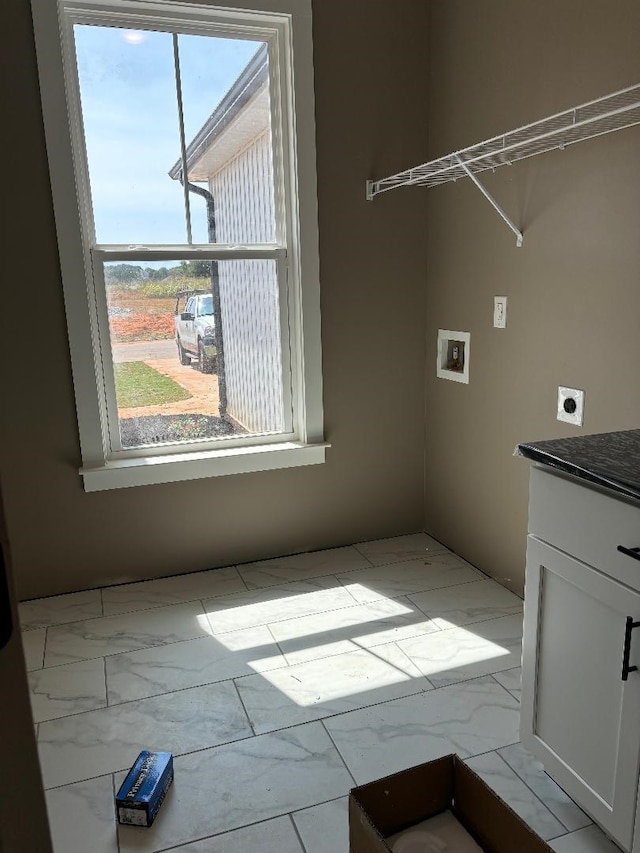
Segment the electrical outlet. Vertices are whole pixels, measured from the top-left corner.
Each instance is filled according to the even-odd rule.
[[[557,411],[557,420],[579,426],[583,426],[585,392],[582,390],[559,386],[558,390]]]
[[[494,328],[506,328],[507,298],[506,296],[494,296],[494,309],[493,324]]]

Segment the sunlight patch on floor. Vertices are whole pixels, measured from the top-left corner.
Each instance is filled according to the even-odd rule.
[[[418,667],[393,642],[394,617],[403,616],[402,624],[407,625],[406,615],[415,613],[417,626],[430,624],[429,618],[390,597],[376,600],[374,608],[358,605],[280,620],[275,623],[285,637],[278,637],[282,650],[286,655],[290,642],[310,653],[310,658],[299,663],[264,672],[265,663],[274,658],[261,654],[265,648],[252,642],[252,632],[249,628],[215,635],[209,619],[222,616],[227,622],[232,614],[242,624],[248,611],[261,605],[256,602],[197,616],[200,627],[231,653],[242,652],[245,660],[247,651],[255,646],[256,659],[245,661],[273,686],[296,705],[307,707],[377,690],[417,678],[461,668],[508,655],[509,649],[483,637],[480,625],[463,629],[441,619],[442,630],[425,633],[414,639],[421,644],[417,651]],[[306,612],[309,598],[319,593],[305,593],[298,596],[286,597],[286,601],[304,599]],[[367,626],[384,620],[385,624],[378,630],[367,630]],[[364,639],[370,647],[377,635],[382,639],[382,645],[365,648]]]

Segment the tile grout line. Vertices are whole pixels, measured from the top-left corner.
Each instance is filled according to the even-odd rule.
[[[263,674],[262,671],[255,671],[231,676],[224,678],[216,679],[182,687],[178,687],[149,695],[143,695],[117,702],[109,702],[107,707],[114,708],[119,707],[133,703],[158,698],[162,696],[179,693],[204,687],[220,684],[252,677]],[[283,670],[314,663],[327,659],[333,658],[337,658],[363,651],[372,654],[377,657],[375,650],[379,646],[367,647],[357,647],[350,650],[329,655],[324,655],[317,658],[312,658],[292,664],[287,661],[286,653],[282,651],[280,644],[274,639],[274,643],[278,648],[285,661],[284,664],[266,670],[263,672],[278,672]],[[165,646],[176,645],[183,642],[190,642],[186,640],[176,643],[164,644],[160,646],[149,647],[145,647],[141,649],[136,649],[131,652],[123,652],[101,657],[104,661],[106,673],[106,657],[116,657],[120,654],[132,654],[138,651],[144,651],[148,648],[164,648]],[[52,720],[75,716],[102,710],[105,708],[91,708],[65,714],[60,717],[52,718]],[[67,664],[62,664],[47,668],[48,672],[60,667],[73,665],[73,663],[82,663],[86,660],[98,660],[101,658],[93,658],[89,659],[84,659]],[[400,649],[396,641],[388,641],[378,645],[395,645],[412,664],[412,662],[404,650]],[[469,678],[459,680],[446,685],[441,685],[441,687],[449,686],[482,677],[487,676],[472,676]],[[392,700],[385,700],[372,704],[383,704],[387,701],[394,701]],[[428,681],[427,677],[421,674],[415,678],[423,678]],[[268,624],[259,627],[265,627],[273,635]],[[369,707],[369,705],[364,705],[360,708]],[[432,689],[440,689],[433,685]],[[105,675],[105,683],[107,684],[106,674]],[[408,639],[416,639],[416,637],[412,637]],[[296,723],[295,725],[300,725],[303,723]],[[359,710],[357,708],[349,710]]]
[[[90,782],[108,777],[112,777],[115,784],[115,774],[128,771],[130,767],[125,768],[121,768],[114,771],[110,771],[93,776],[91,776],[72,782],[66,782],[62,784],[45,787],[43,786],[45,793],[51,791],[60,790],[75,785]]]
[[[303,806],[299,808],[293,810],[290,814],[295,815],[308,810],[316,808],[320,806],[325,805],[336,802],[342,799],[348,799],[349,793],[336,797],[332,797],[307,806]]]
[[[490,673],[496,682],[512,696],[519,705],[521,705],[521,701],[518,697],[514,692],[514,691],[506,687],[500,681],[496,676],[507,672],[511,672],[521,667],[517,666],[503,670],[500,670]]]
[[[489,677],[491,677],[496,684],[515,701],[518,703],[519,713],[520,711],[521,703],[507,688],[503,686],[499,680],[495,677],[496,673],[488,673]],[[509,670],[501,670],[497,673],[507,671]],[[515,669],[516,667],[512,667]]]
[[[439,591],[443,589],[452,589],[459,586],[464,586],[475,581],[466,581],[461,583],[451,585],[444,587],[435,587],[417,592],[403,592],[395,596],[391,595],[381,596],[378,598],[367,601],[359,601],[354,598],[355,604],[350,604],[311,612],[296,616],[289,616],[282,618],[275,618],[263,623],[252,625],[247,625],[242,628],[221,632],[213,635],[213,639],[244,630],[249,630],[253,628],[280,624],[306,618],[353,609],[356,607],[365,607],[378,604],[387,601],[397,601],[402,599],[406,599],[430,622],[434,622],[434,617],[430,617],[418,605],[411,601],[410,596],[417,594],[422,594]],[[515,613],[504,613],[465,623],[461,626],[453,625],[449,628],[442,628],[434,623],[434,629],[426,633],[435,634],[444,631],[453,630],[459,628],[463,628],[469,625],[477,624],[511,616],[518,616],[522,613],[520,611]],[[383,617],[379,618],[381,622],[386,618],[392,619],[394,617]],[[267,587],[263,589],[272,589],[275,587]],[[422,636],[422,632],[414,636]],[[385,643],[379,643],[376,645],[382,645]],[[387,642],[394,642],[392,639]],[[181,640],[175,642],[185,642]],[[254,592],[258,590],[250,590]],[[515,667],[507,667],[510,669]]]
[[[547,809],[552,815],[565,829],[565,833],[552,837],[563,837],[563,835],[577,830],[570,830],[563,821],[545,802],[531,787],[526,780],[511,764],[500,754],[500,750],[504,750],[511,746],[520,745],[520,741],[518,744],[514,744],[498,747],[495,751],[501,759],[522,782],[525,786]],[[548,777],[550,781],[554,783],[566,795],[570,802],[586,816],[590,823],[581,828],[586,828],[586,826],[593,825],[593,821],[563,789],[550,777]]]
[[[338,582],[336,587],[321,588],[317,591],[323,591],[331,589],[343,589],[347,591],[356,605],[365,605],[384,600],[395,600],[399,598],[407,598],[423,613],[422,608],[411,600],[410,596],[426,593],[442,589],[451,589],[455,587],[477,582],[476,580],[450,584],[423,589],[406,591],[382,595],[370,601],[360,601],[351,593],[338,575],[334,574],[321,575],[260,587],[250,588],[232,593],[222,593],[217,595],[209,593],[206,598],[195,597],[179,601],[155,603],[154,606],[94,616],[89,616],[64,622],[57,622],[53,624],[41,625],[24,630],[35,630],[39,628],[62,628],[85,622],[89,623],[98,619],[103,619],[129,617],[133,614],[149,613],[172,607],[189,604],[199,601],[206,611],[205,600],[222,600],[227,597],[234,597],[238,595],[242,595],[246,592],[253,593],[270,590],[275,590],[295,584],[310,582],[326,578],[332,578]],[[371,568],[383,569],[401,562],[412,562],[419,558],[414,558],[414,560],[404,561],[368,567],[364,570]],[[344,609],[354,605],[343,605],[345,606],[317,612],[330,612],[334,610]],[[341,572],[342,576],[363,570],[362,568]],[[488,576],[482,575],[480,579],[495,580]],[[481,571],[468,564],[476,572]],[[152,579],[142,583],[154,583]],[[100,593],[109,587],[99,589]],[[280,619],[275,621],[287,621],[287,619]],[[232,633],[232,631],[225,631],[224,633]],[[286,617],[290,619],[299,617]],[[426,618],[431,618],[425,613]],[[57,596],[49,596],[54,599]],[[157,580],[164,580],[163,577]],[[104,603],[101,608],[104,610]],[[246,582],[242,579],[246,587]]]
[[[105,700],[106,704],[105,707],[111,707],[111,704],[109,700],[108,680],[107,673],[107,665],[106,656],[103,656],[103,665],[105,688]]]
[[[241,582],[244,586],[246,591],[249,591],[249,588],[245,579],[241,572],[239,567],[236,565],[234,568]]]
[[[560,837],[569,833],[570,831],[565,825],[527,783],[525,779],[500,755],[499,750],[507,747],[499,747],[493,751],[502,762],[521,782],[539,804],[565,829],[565,833],[562,833],[557,836],[552,836],[553,838]]]
[[[416,553],[409,554],[383,562],[373,562],[365,555],[361,555],[370,562],[372,568],[382,568],[400,563],[404,563],[413,562],[424,559],[441,557],[447,555],[451,556],[470,566],[472,565],[459,555],[443,546],[443,548],[435,551],[427,550],[423,553],[418,554]],[[348,570],[351,571],[358,571],[356,570]]]
[[[30,625],[23,625],[19,614],[19,628],[22,633],[26,633],[43,629],[57,628],[72,624],[104,618],[104,607],[102,601],[102,592],[103,588],[94,588],[86,591],[96,591],[99,595],[99,600],[100,614],[93,614],[71,619],[67,621],[43,621]],[[34,602],[47,602],[68,595],[73,595],[76,593],[60,593],[62,594],[48,596],[23,602],[18,602],[19,607],[22,605]]]
[[[471,754],[462,758],[465,763],[472,759],[490,754],[497,751],[497,749],[502,749],[507,748],[513,746],[517,746],[521,744],[519,740],[493,749],[485,750],[481,752]]]
[[[202,599],[195,593],[193,598],[187,598],[175,601],[155,602],[150,606],[136,608],[108,613],[104,612],[105,608],[104,600],[102,593],[112,587],[97,588],[101,595],[102,604],[101,605],[102,613],[52,623],[40,624],[23,628],[24,631],[36,630],[40,628],[63,627],[81,622],[90,622],[97,619],[126,617],[133,614],[143,613],[160,610],[167,607],[173,607],[205,600],[223,598],[227,596],[233,596],[253,591],[247,587],[242,578],[240,579],[246,588],[232,592],[216,593],[210,592]],[[141,583],[152,583],[166,579],[158,578],[140,582]],[[49,596],[33,601],[45,601],[50,598],[54,599],[60,596]],[[179,575],[169,576],[170,578],[179,577]]]
[[[134,614],[139,614],[155,612],[166,608],[195,603],[197,601],[203,604],[208,600],[217,601],[238,596],[247,593],[256,593],[271,590],[276,590],[296,584],[304,583],[329,577],[334,577],[338,584],[333,589],[342,589],[341,585],[336,576],[323,575],[266,586],[250,588],[245,585],[245,589],[230,593],[228,592],[217,594],[208,593],[204,598],[196,595],[192,598],[169,602],[157,602],[152,606],[99,615],[88,616],[78,619],[73,619],[68,621],[25,628],[24,631],[37,630],[41,628],[63,628],[71,625],[103,619],[130,617]],[[333,587],[321,588],[316,591],[324,591]],[[230,630],[223,633],[231,633]]]
[[[400,696],[396,696],[391,699],[383,699],[378,702],[373,702],[343,711],[337,711],[318,717],[312,719],[294,723],[264,732],[256,733],[256,737],[262,735],[273,734],[309,724],[335,717],[339,717],[345,714],[349,714],[355,711],[362,711],[368,708],[373,708],[403,699],[407,699],[413,696],[418,696],[421,694],[430,694],[437,690],[442,690],[446,687],[452,687],[482,678],[487,678],[487,675],[475,675],[468,678],[448,684],[444,684],[439,687],[433,686],[433,689],[425,691],[421,687],[411,693],[407,693]],[[181,693],[187,690],[196,690],[200,687],[206,687],[212,684],[224,684],[229,681],[241,681],[246,678],[252,678],[256,675],[261,675],[261,673],[255,672],[251,672],[244,675],[238,675],[218,681],[212,681],[207,684],[197,685],[193,687],[183,687],[176,690],[168,690],[164,693],[159,693],[154,696],[146,696],[140,699],[131,699],[110,707],[117,707],[135,702],[142,702],[146,699],[156,699],[160,696],[165,696],[171,693]],[[274,672],[292,668],[294,666],[299,666],[302,664],[289,664],[270,671],[268,672]],[[76,714],[67,716],[77,716],[79,714],[88,714],[92,711],[80,711]],[[427,677],[421,674],[418,678],[430,681]],[[340,653],[343,654],[353,654],[353,651]],[[92,709],[97,711],[104,710],[100,708]],[[342,655],[333,655],[330,657],[339,657]],[[323,658],[318,658],[315,660],[323,660]],[[308,663],[313,663],[316,661],[308,661]]]
[[[435,695],[438,691],[459,685],[460,684],[482,679],[491,678],[490,674],[467,679],[465,682],[457,682],[437,687],[429,691],[425,691],[421,689],[416,690],[416,692],[393,698],[334,713],[326,714],[326,715],[302,722],[297,722],[289,725],[263,732],[256,733],[239,693],[237,686],[234,679],[227,679],[227,681],[234,681],[234,686],[238,694],[253,734],[246,737],[238,737],[215,744],[194,749],[183,752],[175,752],[174,755],[178,757],[195,754],[250,739],[253,737],[265,737],[273,735],[303,726],[316,723],[320,723],[338,752],[349,774],[356,784],[355,780],[346,762],[324,723],[325,720],[343,716],[347,714],[365,710],[370,708],[383,706],[390,703],[421,696],[426,700]],[[76,780],[47,788],[46,790],[64,787],[68,785],[90,780],[108,774],[99,774],[96,776],[91,776],[84,779]],[[60,719],[66,719],[69,717],[76,717],[84,714],[100,712],[106,709],[95,709],[92,711],[84,711],[69,715]],[[513,699],[505,688],[493,679],[492,679],[501,689]],[[129,768],[124,767],[112,772],[114,773],[121,772]],[[198,688],[185,688],[182,690],[196,689]],[[475,753],[473,756],[467,756],[467,758],[476,757]],[[183,691],[171,691],[169,692],[184,692]],[[55,719],[49,722],[56,723]],[[134,701],[145,701],[143,700],[131,700]],[[477,755],[486,754],[484,753],[478,753]],[[146,697],[149,698],[159,698],[157,697]],[[513,745],[514,744],[508,744],[504,746]],[[488,752],[495,751],[490,749]]]
[[[342,711],[331,713],[302,722],[296,722],[286,726],[268,730],[259,734],[255,731],[252,722],[250,724],[255,736],[271,734],[321,720],[336,717],[349,713],[383,705],[422,694],[429,696],[440,690],[464,684],[484,678],[490,678],[514,701],[519,702],[494,676],[493,672],[480,675],[472,675],[467,678],[462,678],[439,685],[434,684],[422,673],[416,679],[423,679],[432,685],[432,689],[426,690],[419,688],[412,692],[396,697],[362,705]],[[229,682],[234,682],[235,689],[239,693],[236,681],[262,674],[253,672],[218,680],[169,690],[148,696],[143,696],[109,704],[105,707],[89,709],[74,712],[42,721],[55,723],[56,721],[103,711],[107,708],[112,709],[119,708],[137,702],[142,702],[159,698],[163,696],[173,695],[214,685],[223,685]],[[275,668],[269,672],[280,671],[309,663],[315,663],[324,659],[341,657],[348,654],[353,654],[357,649],[294,664],[287,664]],[[390,644],[396,645],[406,658],[413,663],[404,650],[400,649],[396,642],[390,641]],[[376,647],[362,650],[369,652],[374,652]],[[240,697],[245,713],[249,716],[243,701]],[[206,749],[215,747],[202,747]]]
[[[287,817],[292,818],[293,814],[322,805],[332,802],[339,798],[333,798],[319,803],[301,807],[293,812],[278,812],[270,817],[255,821],[208,835],[197,838],[193,838],[187,841],[180,841],[168,847],[157,848],[153,853],[165,853],[204,841],[221,838],[226,835],[250,828],[256,827]],[[306,848],[303,844],[303,848],[306,853]]]
[[[613,840],[605,831],[602,827],[591,820],[591,823],[575,830],[570,830],[566,832],[548,839],[546,843],[549,844],[553,841],[565,838],[590,829],[595,828],[605,839],[613,848],[614,853],[624,853],[623,849],[618,847],[618,843]],[[572,850],[568,853],[581,853],[586,849],[581,847],[579,850]],[[585,853],[590,853],[591,848]]]
[[[353,787],[357,787],[357,783],[353,774],[347,763],[345,758],[338,747],[326,726],[324,723],[324,718],[319,720],[322,727],[337,753],[343,764],[347,772],[353,783]]]
[[[119,828],[118,830],[119,824],[117,818],[117,810],[115,804],[115,800],[117,792],[115,773],[111,774],[111,781],[112,793],[113,801],[112,799],[114,813],[115,825],[115,837],[116,841],[117,853],[121,853],[120,837]]]
[[[87,714],[100,712],[109,709],[117,709],[138,702],[143,702],[158,699],[162,697],[172,695],[215,685],[224,685],[237,679],[249,677],[261,673],[248,673],[244,675],[225,678],[217,681],[207,682],[190,686],[177,688],[148,696],[143,696],[114,703],[102,707],[86,709],[40,721],[43,722],[53,722],[74,717],[79,717]],[[284,669],[287,667],[281,667],[278,669]],[[294,725],[301,725],[300,722]]]
[[[426,536],[438,545],[441,550],[431,553],[454,553],[452,550],[422,530],[412,534],[401,534],[395,537],[388,537],[383,539],[382,541],[388,541],[405,537],[406,536],[418,536],[422,534]],[[377,564],[373,563],[369,556],[360,549],[357,545],[365,545],[382,540],[367,540],[367,541],[355,544],[351,546],[357,550],[359,554],[370,562],[372,566],[381,565],[385,565],[379,563]],[[429,552],[428,548],[424,548],[424,554],[418,555],[414,558],[418,559],[428,554]],[[392,559],[389,564],[393,563]],[[412,559],[412,557],[408,557],[408,559]]]
[[[269,672],[290,667],[292,665],[289,661],[286,654],[278,641],[275,636],[271,627],[271,623],[266,623],[264,626],[268,632],[272,639],[280,654],[285,662],[285,666],[281,667],[276,667],[272,670],[268,670]]]
[[[464,628],[468,625],[482,624],[483,623],[513,616],[519,616],[521,612],[511,613],[505,613],[489,616],[477,620],[473,622],[467,622],[460,626],[452,625],[448,628],[442,628],[435,623],[434,618],[425,613],[419,606],[411,601],[408,594],[403,594],[399,596],[391,598],[382,598],[367,602],[358,602],[354,605],[350,604],[342,607],[331,608],[327,610],[317,611],[299,616],[293,616],[282,619],[274,619],[268,622],[244,627],[231,631],[227,631],[212,635],[213,640],[214,639],[254,628],[265,627],[269,630],[274,641],[285,658],[287,654],[282,648],[279,642],[275,637],[271,628],[272,625],[277,625],[301,619],[310,618],[316,616],[354,609],[357,607],[365,607],[376,604],[383,601],[390,600],[396,601],[405,599],[415,606],[420,614],[425,616],[426,619],[433,624],[433,630],[425,632],[420,631],[410,637],[402,638],[402,640],[386,640],[370,647],[362,647],[367,649],[393,642],[400,642],[405,639],[414,639],[422,636],[426,636],[460,628]],[[336,655],[323,655],[316,658],[310,658],[309,660],[318,660],[324,657],[331,657],[346,653],[341,652]],[[393,616],[383,616],[378,620],[370,620],[373,621],[379,621],[383,623],[386,619],[393,620]],[[143,650],[147,647],[143,647],[140,649],[135,649],[130,652],[117,652],[112,654],[126,654]],[[190,640],[180,640],[173,643],[159,644],[161,646],[185,642]],[[427,593],[431,591],[436,591],[443,588],[438,587],[431,590],[424,590],[423,593]],[[506,667],[504,672],[518,667]],[[467,582],[460,584],[454,586],[464,586]],[[393,630],[393,625],[389,628],[384,630]],[[448,589],[454,588],[452,587],[445,587]],[[307,661],[301,661],[302,664]]]
[[[288,816],[293,827],[294,832],[300,844],[301,848],[304,853],[308,853],[307,847],[305,845],[297,825],[295,821],[293,816],[294,812],[289,812]]]
[[[47,647],[49,636],[49,627],[45,627],[45,634],[42,655],[42,664],[41,669],[46,669],[45,664]]]
[[[426,693],[436,689],[436,685],[421,671],[419,666],[412,660],[408,653],[401,648],[398,641],[393,643],[393,644],[404,658],[406,658],[409,664],[417,669],[420,673],[419,677],[425,680],[429,686],[429,689],[421,691]],[[415,638],[407,638],[410,639],[417,639]],[[428,634],[423,636],[429,636]],[[415,676],[409,676],[412,678]]]
[[[412,592],[406,593],[404,597],[415,607],[424,614],[426,618],[432,621],[442,617],[437,615],[432,617],[418,602],[414,601],[412,597],[425,595],[431,592],[435,592],[441,589],[452,589],[453,585],[449,587],[441,587],[433,588],[419,592]],[[503,613],[502,616],[511,615],[520,615],[523,611],[523,600],[519,598],[520,604],[518,606],[520,609],[514,613]],[[484,578],[479,581],[467,581],[454,585],[462,587],[474,583],[483,582]],[[465,622],[462,626],[452,626],[455,627],[464,627],[468,624],[475,624],[476,622]],[[488,619],[481,619],[475,621],[488,621]],[[516,607],[516,605],[507,605],[507,607]],[[439,627],[438,625],[439,630],[448,630]],[[488,617],[489,619],[498,617]]]
[[[342,582],[342,581],[338,575],[332,575],[331,577],[335,578],[339,585],[341,589],[344,589],[354,602],[358,605],[362,605],[364,603],[357,600],[355,596],[351,591],[346,584]]]
[[[357,601],[357,603],[362,605],[369,604],[384,600],[396,600],[399,598],[407,598],[419,609],[421,609],[416,603],[412,601],[411,596],[421,595],[442,590],[450,590],[458,587],[462,587],[479,581],[475,580],[443,584],[443,585],[429,587],[425,589],[404,591],[402,592],[382,594],[377,598],[366,601]]]
[[[468,567],[478,574],[479,580],[492,579],[463,558],[449,550],[444,550],[434,553],[428,553],[417,555],[408,555],[382,563],[374,563],[363,554],[359,554],[369,565],[355,568],[344,568],[321,574],[317,574],[300,577],[290,581],[286,581],[276,575],[270,575],[276,579],[276,583],[259,585],[246,588],[250,591],[268,589],[292,583],[302,583],[328,577],[337,577],[355,574],[372,569],[384,569],[398,564],[415,563],[424,559],[450,556],[462,563],[464,567]],[[245,585],[247,581],[243,578]]]
[[[378,599],[368,602],[359,602],[354,599],[355,604],[350,604],[338,607],[334,607],[323,610],[315,611],[299,616],[288,616],[284,618],[270,620],[268,623],[259,623],[213,634],[205,635],[215,640],[220,637],[260,627],[267,627],[272,624],[278,624],[312,616],[318,616],[323,614],[327,614],[349,609],[358,606],[366,606],[387,600],[396,600],[402,598],[407,598],[409,594],[403,593],[396,597],[388,597],[382,596]],[[42,667],[48,669],[52,669],[74,663],[79,663],[83,661],[96,659],[102,657],[111,657],[123,654],[128,654],[153,648],[158,648],[192,641],[204,638],[199,636],[185,638],[167,643],[157,643],[152,645],[142,646],[138,646],[130,649],[114,651],[101,655],[95,655],[91,657],[84,657],[58,664],[54,664],[49,667]],[[188,602],[180,602],[177,604],[192,604],[199,601],[202,606],[210,626],[212,628],[204,603],[205,599],[194,599]],[[113,617],[128,616],[134,613],[146,613],[164,608],[153,608],[140,611],[129,611],[125,614],[113,614]],[[49,627],[58,628],[93,621],[92,619],[87,619],[72,623],[65,623]],[[437,631],[448,630],[437,627],[437,630],[428,633],[436,633]],[[454,586],[461,586],[465,584],[457,584]],[[491,619],[498,618],[504,617],[491,617]],[[432,590],[425,590],[422,592],[428,592]],[[165,605],[171,607],[178,605]],[[113,618],[110,616],[103,618]],[[488,619],[481,621],[491,621]],[[442,589],[440,587],[433,589]],[[449,589],[453,587],[445,587]],[[419,611],[424,615],[423,611]],[[420,634],[414,636],[420,636]]]
[[[246,588],[230,592],[219,593],[209,592],[204,596],[194,592],[192,596],[187,598],[169,601],[157,601],[142,607],[134,607],[130,609],[114,611],[115,612],[105,613],[104,618],[111,618],[126,617],[133,614],[144,613],[160,610],[167,607],[174,607],[182,605],[191,604],[197,601],[212,600],[242,594],[248,590]],[[86,621],[92,619],[100,617],[89,617]],[[148,583],[154,583],[154,581],[148,581]]]
[[[258,737],[254,725],[248,712],[237,685],[235,679],[231,679],[233,686],[238,697],[238,699],[244,712],[253,737]]]
[[[279,812],[268,818],[252,822],[230,829],[225,830],[185,842],[179,842],[170,846],[159,849],[156,853],[169,853],[169,851],[179,849],[186,845],[189,845],[212,839],[220,838],[225,835],[249,828],[258,826],[283,818],[289,818],[291,819],[304,851],[307,853],[307,849],[299,834],[293,816],[298,813],[322,806],[336,801],[348,797],[348,793],[339,797],[334,797],[304,806],[291,812]]]
[[[61,663],[54,664],[48,667],[40,667],[44,669],[54,669],[85,661],[94,660],[104,657],[115,657],[120,655],[131,654],[138,652],[157,648],[161,648],[191,642],[202,639],[209,639],[216,640],[221,637],[246,631],[261,627],[267,627],[268,623],[260,623],[226,631],[216,634],[212,634],[208,630],[206,634],[193,637],[188,637],[168,642],[161,642],[150,645],[142,646],[138,646],[128,649],[109,652],[101,654],[96,654],[89,657],[83,657]],[[192,604],[197,601],[201,604],[203,611],[202,615],[206,616],[210,628],[213,628],[210,622],[203,599],[195,599],[188,602],[180,602]],[[91,620],[80,620],[76,623],[65,623],[59,626],[50,626],[53,627],[63,627]],[[132,611],[126,614],[117,614],[120,615],[129,615],[133,613],[146,613],[150,610]],[[341,608],[333,608],[332,610],[324,611],[319,611],[318,614],[332,612]],[[275,621],[289,621],[287,619]],[[109,642],[108,637],[105,642]]]
[[[257,733],[256,736],[264,736],[286,731],[300,726],[307,725],[317,722],[322,722],[327,719],[331,719],[351,713],[367,710],[371,708],[383,706],[391,702],[399,701],[420,696],[428,696],[433,695],[436,690],[448,687],[456,686],[459,682],[455,682],[457,683],[444,685],[441,687],[426,691],[422,688],[418,688],[413,692],[371,703],[351,708],[341,711],[332,712],[300,722],[297,722],[284,726]],[[235,680],[241,680],[252,676],[252,674],[245,676],[240,676]],[[473,678],[483,678],[487,676],[476,676]]]
[[[244,735],[230,740],[226,740],[210,746],[202,747],[184,752],[173,752],[174,759],[197,754],[202,752],[221,747],[227,747],[237,743],[250,740],[254,737],[258,737],[260,735]],[[110,775],[126,772],[131,769],[131,764],[105,773],[101,773],[95,776],[90,776],[59,784],[49,786],[44,788],[45,791],[55,790],[65,788],[69,786],[90,781]]]
[[[361,557],[367,561],[369,565],[351,569],[342,569],[325,574],[313,575],[282,583],[280,582],[250,588],[250,591],[265,589],[281,586],[287,583],[301,583],[327,577],[336,577],[341,584],[340,575],[349,575],[372,569],[383,569],[393,565],[416,562],[428,558],[436,558],[448,555],[458,560],[464,567],[468,567],[478,574],[479,580],[495,580],[449,549],[444,549],[435,553],[428,553],[417,555],[411,555],[402,557],[382,563],[374,563],[363,554],[359,553]],[[418,594],[411,592],[402,595]]]
[[[55,629],[64,629],[72,625],[76,625],[82,623],[90,623],[102,619],[114,619],[132,616],[138,614],[155,612],[170,607],[178,607],[182,605],[192,604],[200,599],[194,598],[189,600],[158,604],[152,607],[101,615],[86,616],[81,618],[62,622],[62,621],[44,625],[39,625],[33,628],[24,629],[25,631],[36,630],[40,628]],[[213,599],[217,596],[211,596]]]

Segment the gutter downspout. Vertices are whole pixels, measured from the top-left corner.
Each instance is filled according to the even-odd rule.
[[[224,339],[223,335],[218,260],[211,260],[211,284],[214,318],[215,327],[214,334],[216,345],[216,356],[219,391],[219,415],[221,419],[226,419],[227,409],[227,391],[224,352]],[[217,243],[216,230],[215,199],[210,191],[187,181],[186,185],[188,190],[204,198],[206,203],[208,235],[210,243]],[[183,176],[180,172],[180,183],[184,186]]]

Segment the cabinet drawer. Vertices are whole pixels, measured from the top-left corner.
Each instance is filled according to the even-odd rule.
[[[629,549],[640,547],[640,504],[632,503],[589,487],[545,469],[533,467],[531,471],[529,519],[529,533],[547,542],[632,588],[640,590],[640,561],[617,550],[619,545]]]

